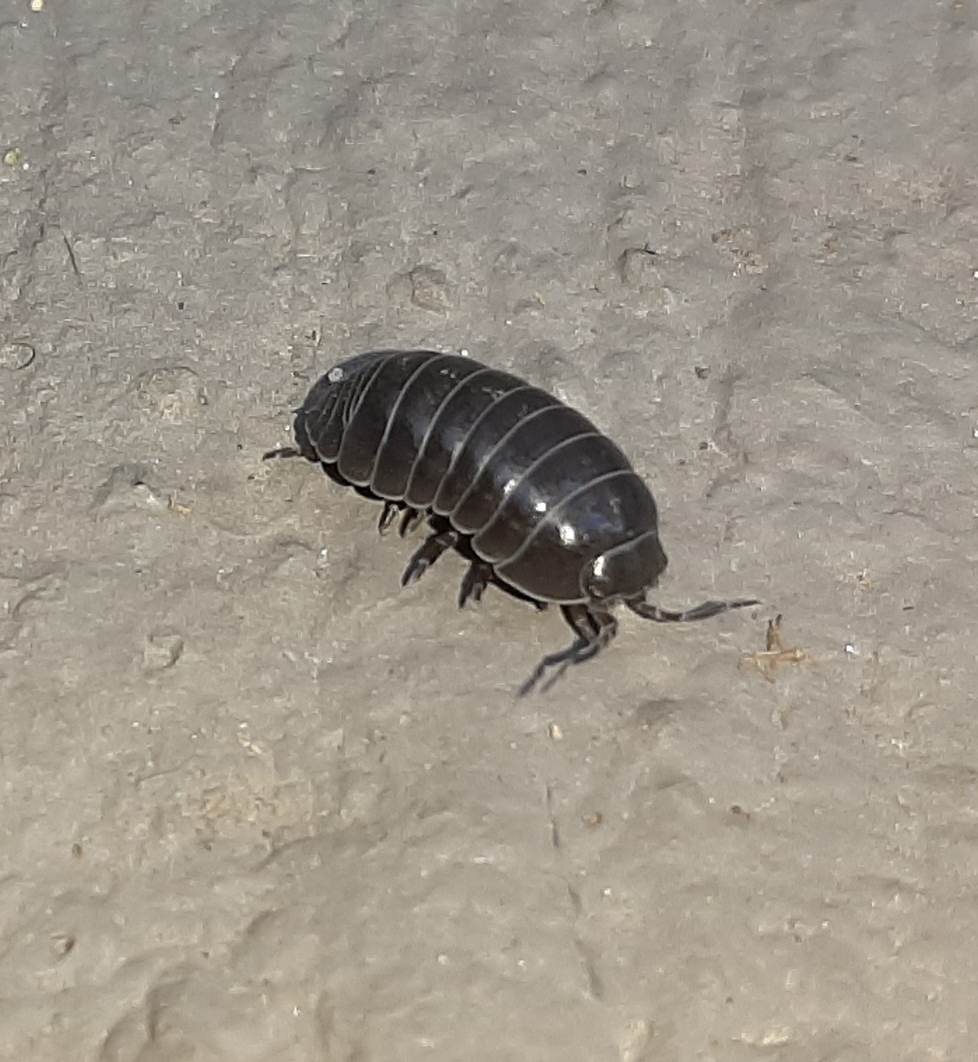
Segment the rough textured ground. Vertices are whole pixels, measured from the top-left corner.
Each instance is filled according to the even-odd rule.
[[[972,0],[534,1],[48,0],[38,12],[17,0],[0,15],[0,557],[0,1058],[44,1062],[534,1062],[969,1062],[978,1030],[978,796],[976,668],[978,397],[978,14]],[[671,563],[658,600],[671,607],[718,595],[758,595],[764,607],[681,629],[626,619],[615,649],[543,697],[516,702],[511,694],[542,653],[567,642],[562,622],[493,593],[475,613],[453,609],[461,562],[449,557],[409,592],[397,588],[411,545],[375,537],[377,511],[301,462],[261,464],[262,450],[288,441],[289,411],[318,373],[357,350],[396,345],[461,350],[556,389],[617,437],[656,490]],[[764,671],[748,660],[778,612],[785,644],[812,657]]]

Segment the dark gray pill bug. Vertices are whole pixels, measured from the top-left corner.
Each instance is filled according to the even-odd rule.
[[[575,636],[569,648],[544,656],[518,692],[523,696],[541,682],[548,689],[570,666],[591,659],[612,641],[618,630],[612,608],[623,604],[640,617],[658,622],[694,621],[759,603],[753,600],[709,601],[681,611],[666,610],[646,600],[668,563],[659,539],[656,502],[619,447],[576,410],[512,374],[487,367],[467,357],[421,350],[384,350],[361,354],[339,363],[316,382],[295,414],[295,447],[272,451],[264,457],[301,456],[320,465],[330,478],[384,504],[378,527],[385,532],[399,514],[401,536],[425,519],[430,532],[409,561],[401,585],[416,581],[444,552],[455,549],[469,563],[459,594],[459,606],[478,601],[489,583],[539,607],[557,604]]]

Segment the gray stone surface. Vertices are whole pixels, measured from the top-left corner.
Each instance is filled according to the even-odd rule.
[[[968,1062],[978,1026],[978,769],[975,740],[976,464],[978,460],[978,14],[970,1],[671,2],[202,2],[16,1],[0,14],[0,805],[0,1057],[21,1062],[557,1062]],[[288,441],[289,411],[318,373],[362,348],[419,345],[461,350],[556,389],[615,436],[656,490],[670,566],[660,590],[663,605],[756,594],[765,606],[683,629],[626,619],[615,647],[541,698],[511,697],[541,653],[566,643],[562,621],[491,593],[477,612],[454,611],[461,562],[448,558],[408,592],[397,587],[412,544],[375,538],[377,511],[301,462],[261,464],[262,451]],[[764,672],[742,656],[764,648],[766,621],[782,612],[785,644],[812,657]]]

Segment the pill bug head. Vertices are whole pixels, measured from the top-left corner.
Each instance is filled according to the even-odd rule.
[[[600,554],[586,565],[582,574],[582,591],[590,602],[610,604],[619,601],[628,601],[644,598],[645,593],[654,587],[668,563],[657,532],[653,530]]]

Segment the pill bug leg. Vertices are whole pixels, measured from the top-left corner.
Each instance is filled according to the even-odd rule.
[[[728,602],[718,601],[707,601],[685,610],[671,610],[663,609],[644,600],[640,599],[626,602],[627,607],[638,616],[657,622],[686,622],[706,619],[730,610],[753,606],[761,603],[756,600],[737,600]]]
[[[545,611],[549,606],[547,602],[541,601],[519,591],[500,580],[495,574],[492,566],[482,561],[472,561],[462,581],[459,597],[459,608],[465,608],[469,603],[476,604],[480,602],[486,587],[491,584],[515,599],[532,605],[538,612]],[[464,551],[458,550],[464,556]]]
[[[404,506],[404,512],[399,529],[399,537],[404,538],[422,522],[425,515],[423,511],[408,506]]]
[[[466,550],[456,547],[461,555],[470,560],[470,565],[462,581],[458,601],[459,608],[464,609],[470,604],[478,604],[481,600],[485,589],[491,584],[496,586],[511,597],[530,604],[538,611],[544,611],[548,607],[547,603],[533,598],[509,586],[497,578],[492,565],[477,559],[469,558]]]
[[[464,608],[469,604],[478,604],[481,600],[486,587],[491,584],[515,599],[531,604],[537,611],[545,611],[549,603],[534,598],[507,584],[496,575],[494,567],[479,556],[472,547],[470,536],[461,536],[455,548],[462,558],[468,561],[470,566],[463,578],[458,599],[459,608]]]
[[[522,697],[530,693],[549,671],[554,671],[541,687],[542,692],[548,690],[565,672],[569,667],[592,659],[615,638],[618,628],[617,622],[610,612],[594,610],[584,605],[561,606],[562,614],[576,635],[575,641],[567,649],[547,655],[540,662],[518,692],[518,696]]]
[[[460,535],[442,518],[433,518],[430,522],[432,532],[412,556],[402,576],[401,585],[405,587],[417,581],[443,554],[457,545]]]
[[[481,600],[486,587],[493,581],[493,569],[490,564],[480,561],[472,561],[462,581],[458,601],[459,608],[463,609],[469,604],[478,604]]]
[[[378,521],[378,533],[382,536],[386,534],[397,515],[400,510],[400,506],[396,502],[386,501],[384,504],[383,510]]]
[[[494,567],[480,558],[471,547],[470,538],[455,531],[445,517],[433,516],[428,519],[431,532],[411,558],[402,577],[401,585],[405,587],[415,582],[447,551],[454,549],[470,564],[462,580],[458,601],[460,609],[480,602],[486,588],[492,584],[516,599],[527,602],[541,612],[548,607],[546,602],[540,601],[508,585],[496,576]],[[400,509],[404,510],[399,532],[403,538],[424,518],[424,513],[396,502],[386,502],[378,526],[382,535],[388,530]]]
[[[423,519],[424,514],[416,509],[406,506],[403,502],[385,501],[383,510],[378,522],[378,531],[383,537],[390,528],[398,515],[403,513],[399,527],[399,534],[402,538]]]

